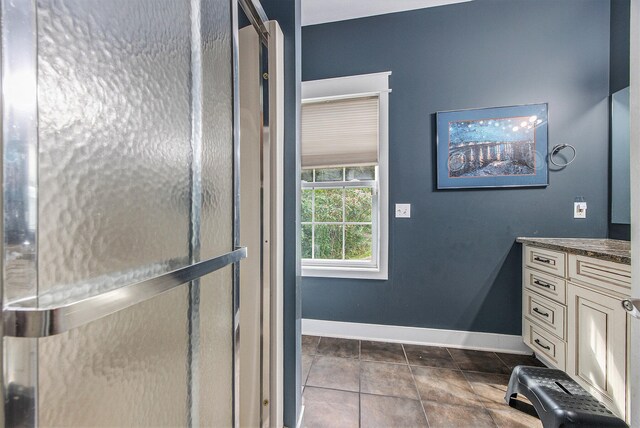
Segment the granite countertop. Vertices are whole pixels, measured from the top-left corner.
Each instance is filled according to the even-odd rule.
[[[538,247],[554,250],[565,251],[569,253],[587,256],[609,261],[631,265],[630,249],[630,242],[626,241],[609,239],[573,238],[547,238],[525,237],[518,237],[515,242],[534,245]]]

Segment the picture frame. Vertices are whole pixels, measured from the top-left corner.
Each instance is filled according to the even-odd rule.
[[[437,148],[437,189],[495,188],[508,187],[543,187],[548,185],[548,107],[547,103],[436,112]]]

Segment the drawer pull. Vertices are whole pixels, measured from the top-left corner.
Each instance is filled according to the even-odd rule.
[[[544,345],[538,340],[540,339],[535,339],[534,342],[539,346],[544,349],[549,350],[551,350],[551,347]]]
[[[537,261],[542,263],[551,264],[551,259],[541,257],[537,256],[535,256],[534,259],[534,261]]]
[[[536,279],[536,280],[533,281],[533,284],[540,286],[545,288],[552,289],[552,285],[548,283],[544,282],[541,281]]]
[[[534,306],[533,311],[543,316],[548,318],[549,317],[549,313],[547,313],[540,311],[536,306],[535,308]]]

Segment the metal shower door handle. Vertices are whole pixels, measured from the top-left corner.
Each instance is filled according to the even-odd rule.
[[[246,247],[241,247],[230,252],[214,258],[203,261],[151,278],[71,303],[60,306],[41,308],[3,307],[3,315],[4,335],[14,337],[26,337],[37,338],[46,337],[62,333],[143,302],[186,283],[240,261],[248,256]]]
[[[622,305],[623,307],[630,315],[640,319],[640,299],[636,299],[631,298],[622,300]]]

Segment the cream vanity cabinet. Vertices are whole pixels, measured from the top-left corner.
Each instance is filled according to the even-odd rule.
[[[538,357],[549,365],[563,370],[620,417],[628,421],[629,407],[628,377],[629,369],[629,318],[620,301],[629,297],[631,282],[631,270],[629,264],[615,262],[605,255],[598,257],[598,253],[584,252],[591,256],[574,253],[575,249],[562,250],[538,247],[530,243],[523,245],[523,341],[535,352]]]

